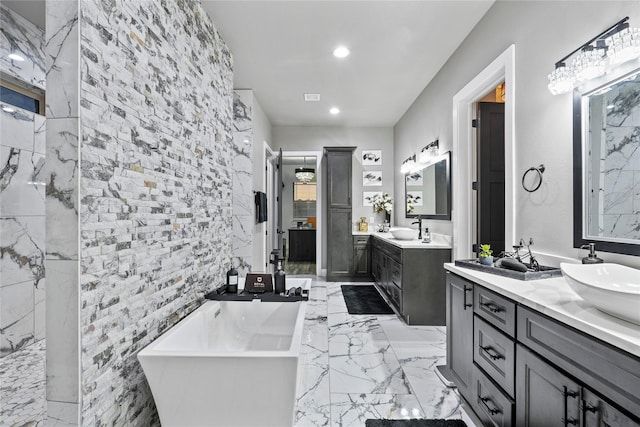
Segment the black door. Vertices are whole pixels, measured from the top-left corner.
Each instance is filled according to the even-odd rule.
[[[477,241],[478,245],[483,244],[490,244],[495,256],[505,249],[505,160],[504,143],[505,139],[504,122],[504,103],[490,103],[480,102],[478,106],[477,135],[477,158],[478,166],[477,193],[477,228],[478,232]]]

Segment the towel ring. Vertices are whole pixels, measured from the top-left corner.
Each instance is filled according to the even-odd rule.
[[[541,164],[541,165],[536,168],[537,167],[532,167],[527,170],[523,175],[522,180],[522,185],[523,187],[526,191],[531,193],[537,191],[541,185],[543,180],[543,174],[545,170],[545,166]],[[538,181],[537,185],[533,188],[527,188],[526,184],[525,183],[526,178],[529,173],[534,171],[536,172],[538,177]]]

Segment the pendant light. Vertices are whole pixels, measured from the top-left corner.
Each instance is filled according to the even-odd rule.
[[[304,157],[304,165],[303,167],[299,167],[295,169],[295,175],[297,180],[307,184],[309,182],[314,178],[315,174],[315,170],[312,168],[307,168],[306,165],[306,157]]]

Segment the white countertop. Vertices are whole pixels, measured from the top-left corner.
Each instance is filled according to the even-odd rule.
[[[432,239],[431,243],[424,243],[420,240],[416,239],[412,240],[399,240],[394,238],[390,232],[377,232],[371,231],[365,232],[357,231],[353,231],[352,235],[356,236],[361,235],[368,235],[376,237],[389,243],[402,248],[415,249],[452,249],[451,237],[443,234],[435,233],[431,233]]]
[[[550,317],[634,355],[640,357],[640,326],[617,318],[600,311],[583,300],[573,292],[563,277],[558,277],[539,280],[523,281],[461,267],[456,266],[452,263],[446,263],[445,269],[477,283],[504,296],[544,314]]]

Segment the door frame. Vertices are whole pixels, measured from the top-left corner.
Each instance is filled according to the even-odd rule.
[[[316,160],[316,276],[326,276],[326,270],[322,271],[322,243],[324,216],[324,210],[322,202],[323,186],[323,176],[321,167],[323,155],[323,151],[282,151],[283,158],[290,157],[311,157],[315,156]]]
[[[475,104],[488,92],[504,81],[507,89],[505,95],[505,247],[509,248],[515,241],[515,153],[515,45],[512,44],[453,97],[453,139],[452,144],[453,180],[453,207],[452,211],[453,229],[453,260],[473,258],[472,245],[473,237],[473,192],[471,186],[473,179],[471,172],[474,168],[473,146],[475,139],[475,129],[471,125],[471,121],[475,116]]]

